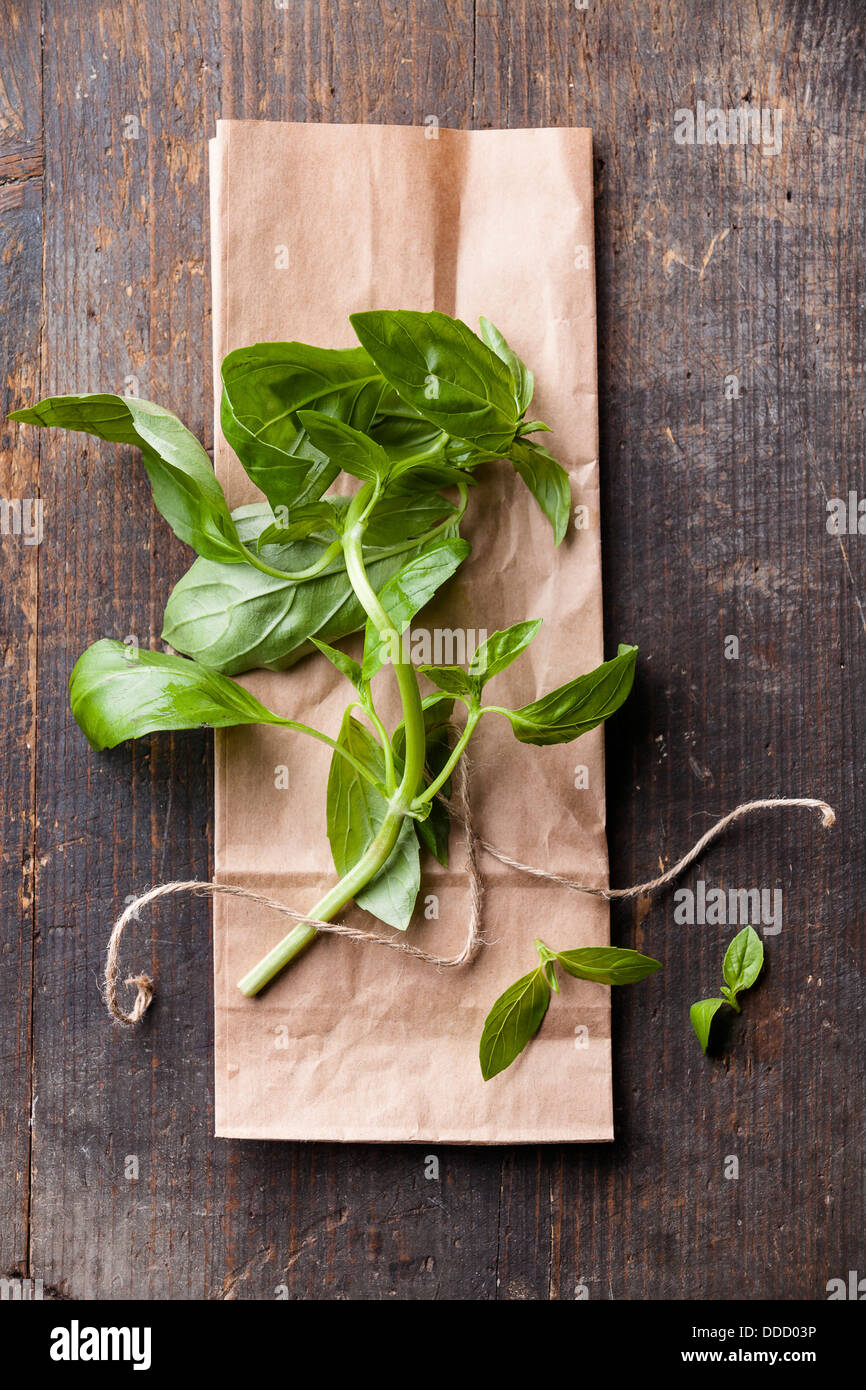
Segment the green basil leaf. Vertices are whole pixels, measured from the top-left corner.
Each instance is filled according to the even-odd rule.
[[[508,452],[508,456],[518,474],[529,489],[544,514],[553,525],[555,544],[559,545],[565,535],[568,525],[571,507],[571,487],[568,473],[542,445],[527,439],[515,440]]]
[[[198,559],[172,591],[164,613],[163,640],[207,666],[229,675],[260,668],[284,670],[312,650],[311,638],[331,643],[363,627],[367,617],[351,586],[341,556],[318,577],[301,583],[275,578],[246,565],[220,565]],[[321,545],[305,540],[282,546],[265,547],[263,557],[274,567],[291,572],[302,571],[321,555]],[[233,514],[242,540],[252,545],[272,519],[271,508],[264,502],[237,509]],[[373,551],[367,558],[367,571],[374,588],[381,589],[388,577],[396,573],[413,552],[410,544],[404,552],[378,559]]]
[[[155,505],[179,538],[209,560],[235,564],[247,559],[207,453],[196,439],[172,413],[148,401],[110,394],[49,397],[31,408],[12,412],[9,418],[39,426],[53,426],[90,434],[106,441],[139,447],[151,483]]]
[[[451,819],[446,807],[436,796],[429,804],[429,813],[425,820],[416,822],[416,831],[422,843],[434,856],[443,867],[448,867]],[[442,771],[451,753],[451,741],[447,724],[430,728],[427,736],[426,759],[426,768],[431,779],[436,777]],[[443,784],[441,791],[446,798],[451,794],[451,778]],[[418,793],[423,791],[425,783],[423,778]]]
[[[454,466],[447,461],[428,461],[423,464],[413,464],[411,469],[402,470],[395,468],[392,472],[388,487],[389,492],[395,495],[412,496],[424,491],[433,491],[458,484],[470,487],[477,486],[474,478],[461,467]]]
[[[571,741],[606,720],[627,698],[633,683],[638,647],[621,645],[617,657],[518,710],[501,710],[509,719],[516,737],[523,743],[546,745]]]
[[[421,453],[433,453],[434,458],[439,447],[444,453],[449,437],[404,402],[390,386],[385,384],[376,417],[368,430],[368,434],[377,444],[386,449],[393,463],[398,464]]]
[[[511,372],[498,356],[462,322],[438,312],[400,311],[359,312],[350,316],[353,329],[380,371],[399,396],[430,422],[451,435],[474,442],[497,455],[504,455],[511,445],[518,422]]]
[[[506,364],[512,377],[514,394],[518,412],[521,417],[531,402],[534,391],[534,376],[517,354],[511,349],[504,336],[487,318],[482,316],[479,320],[480,335],[485,344]]]
[[[451,538],[436,541],[392,575],[379,590],[379,598],[394,627],[401,634],[420,610],[433,596],[443,583],[452,576],[471,550],[469,543],[461,539]],[[364,678],[370,680],[393,654],[387,636],[382,636],[369,619],[366,628],[363,668]]]
[[[461,666],[439,666],[422,664],[417,668],[419,673],[424,675],[442,691],[473,704],[477,703],[479,687],[477,681],[473,680]]]
[[[89,647],[77,661],[70,677],[70,702],[73,715],[94,749],[111,748],[122,742],[153,732],[209,727],[215,728],[257,723],[283,725],[288,722],[271,712],[241,686],[184,658],[138,648],[105,638]]]
[[[552,432],[551,427],[542,421],[538,420],[532,420],[528,421],[522,421],[517,430],[517,436],[521,437],[539,432]]]
[[[476,649],[467,670],[456,666],[421,665],[418,669],[440,688],[472,704],[477,704],[481,692],[487,681],[506,668],[522,653],[536,635],[542,619],[518,623],[503,631],[497,631]]]
[[[468,676],[477,678],[479,690],[491,679],[509,666],[526,648],[534,638],[543,622],[539,619],[519,622],[504,630],[495,632],[477,648],[469,664]]]
[[[490,1079],[510,1065],[537,1032],[546,1014],[550,999],[550,987],[540,966],[514,983],[496,1000],[485,1021],[481,1037],[479,1055],[482,1074],[485,1081]]]
[[[298,505],[320,498],[340,470],[313,446],[297,414],[301,409],[314,408],[340,420],[359,430],[367,430],[376,413],[385,383],[363,348],[330,350],[295,342],[257,344],[231,352],[222,363],[221,425],[226,439],[236,452],[250,478],[259,487],[273,507]]]
[[[420,849],[413,822],[408,817],[402,825],[396,844],[384,866],[355,898],[357,904],[380,920],[398,930],[405,931],[410,925],[420,887]],[[359,783],[365,786],[370,785],[359,778]]]
[[[711,1024],[717,1012],[727,1001],[722,998],[711,998],[694,1003],[690,1009],[690,1018],[694,1029],[704,1053],[706,1053],[709,1040]]]
[[[324,499],[290,508],[278,507],[279,518],[261,532],[257,540],[257,549],[261,550],[264,545],[284,545],[315,534],[325,534],[330,539],[342,533],[343,518],[341,513],[345,511],[349,499]]]
[[[304,409],[298,412],[298,419],[307,432],[315,448],[340,469],[364,481],[375,481],[386,482],[390,469],[390,462],[385,450],[366,435],[341,421],[317,410]]]
[[[327,832],[337,873],[343,876],[354,866],[372,842],[385,819],[387,802],[346,759],[334,752],[327,788]],[[420,859],[418,843],[412,821],[406,818],[394,849],[382,869],[356,897],[357,904],[384,922],[400,930],[407,930],[420,886]],[[346,711],[337,741],[380,781],[384,775],[384,757],[380,746],[369,732]]]
[[[555,953],[556,957],[568,973],[578,978],[612,986],[634,983],[662,968],[661,962],[629,949],[609,947],[590,947]]]
[[[751,926],[746,926],[729,943],[723,962],[723,978],[734,994],[751,987],[760,975],[764,959],[764,947],[760,937]]]
[[[456,512],[456,508],[445,498],[435,491],[411,495],[396,494],[390,491],[374,505],[366,523],[364,535],[364,546],[385,547],[424,535],[441,521]]]
[[[313,637],[310,639],[313,645],[360,691],[364,686],[361,667],[359,663],[347,654]]]

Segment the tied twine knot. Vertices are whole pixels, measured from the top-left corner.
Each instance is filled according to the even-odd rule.
[[[155,886],[131,901],[114,924],[109,941],[105,969],[105,997],[108,1011],[118,1022],[132,1027],[139,1022],[151,1004],[154,993],[152,979],[144,973],[125,978],[124,985],[138,989],[131,1010],[125,1011],[118,1001],[119,953],[121,940],[127,924],[138,915],[139,909],[163,897],[183,893],[214,897],[218,895],[240,898],[265,907],[294,922],[310,924],[322,932],[343,936],[351,940],[374,943],[442,968],[457,968],[472,962],[484,942],[482,931],[483,882],[478,865],[479,848],[514,870],[567,888],[573,891],[613,901],[651,895],[678,877],[699,855],[735,821],[755,812],[796,807],[820,811],[822,827],[830,828],[836,824],[835,810],[826,802],[815,798],[765,798],[742,803],[715,823],[670,869],[653,879],[626,888],[614,889],[586,885],[519,861],[478,835],[474,828],[469,801],[470,767],[465,754],[456,771],[457,792],[453,801],[439,795],[451,818],[463,825],[470,893],[470,918],[462,950],[449,957],[438,956],[396,937],[365,931],[343,923],[327,922],[297,911],[276,900],[240,886],[201,880],[174,881]]]

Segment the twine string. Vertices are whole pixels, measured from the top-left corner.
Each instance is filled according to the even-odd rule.
[[[339,935],[349,939],[377,944],[442,968],[462,967],[474,960],[482,945],[483,880],[478,865],[479,848],[516,871],[566,887],[572,891],[612,900],[651,895],[675,879],[736,820],[759,811],[798,808],[820,811],[824,828],[835,825],[835,811],[825,801],[811,797],[760,799],[742,803],[716,822],[670,869],[653,879],[627,888],[615,889],[586,885],[517,860],[478,835],[473,824],[469,799],[470,767],[464,754],[456,771],[457,791],[452,801],[440,796],[452,819],[463,825],[470,891],[470,912],[464,946],[454,956],[438,956],[397,937],[363,930],[341,922],[327,922],[297,911],[283,903],[241,886],[203,880],[174,881],[154,886],[131,901],[114,924],[108,944],[105,971],[105,998],[109,1013],[123,1025],[133,1026],[141,1020],[153,1000],[153,982],[146,973],[127,977],[123,983],[138,990],[130,1011],[123,1010],[118,998],[120,945],[125,929],[141,908],[167,896],[185,893],[214,897],[220,895],[248,900],[294,922],[314,925],[319,931]]]
[[[559,875],[525,864],[513,858],[486,840],[476,837],[481,848],[504,864],[526,874],[539,877],[576,891],[610,900],[629,899],[653,893],[677,878],[700,856],[704,849],[733,823],[745,815],[764,810],[797,807],[818,810],[822,815],[822,827],[829,828],[835,825],[836,818],[834,809],[822,800],[814,798],[766,798],[742,803],[720,819],[669,869],[654,879],[625,888],[615,889],[585,886]],[[455,818],[460,819],[459,811],[454,809]]]
[[[363,930],[344,923],[328,922],[290,908],[286,904],[241,886],[203,880],[174,881],[155,886],[131,901],[114,924],[108,944],[105,972],[105,998],[109,1013],[119,1022],[131,1026],[140,1021],[153,999],[153,981],[145,974],[128,977],[123,983],[138,990],[130,1012],[124,1010],[118,1000],[119,956],[120,941],[129,922],[138,916],[139,909],[165,896],[188,892],[200,896],[231,896],[251,901],[297,923],[313,925],[320,931],[339,935],[355,941],[372,942],[440,967],[451,968],[463,966],[474,959],[483,943],[481,926],[484,886],[478,863],[479,838],[474,830],[469,799],[470,763],[464,754],[456,770],[457,796],[451,801],[441,797],[451,817],[463,825],[470,893],[470,917],[464,944],[455,955],[448,957],[435,955],[397,937]]]

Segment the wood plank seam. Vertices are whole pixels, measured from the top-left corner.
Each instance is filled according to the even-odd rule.
[[[35,550],[33,661],[34,677],[33,724],[33,748],[31,760],[30,909],[31,940],[30,975],[30,1058],[27,1168],[25,1269],[27,1279],[32,1280],[33,1218],[33,1188],[34,1132],[37,1097],[35,1087],[36,1045],[36,986],[38,841],[37,770],[39,751],[39,712],[38,689],[40,613],[40,545]],[[41,80],[44,63],[44,24],[40,15],[40,130],[38,149],[31,159],[20,160],[21,173],[6,187],[9,193],[18,188],[25,197],[23,185],[32,185],[38,189],[40,205],[40,311],[37,335],[36,382],[37,398],[42,396],[44,336],[46,305],[45,266],[46,257],[45,238],[44,127],[44,87]],[[29,442],[34,453],[35,496],[41,497],[42,438],[38,431],[37,437]]]

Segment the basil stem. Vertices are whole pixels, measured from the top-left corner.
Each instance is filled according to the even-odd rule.
[[[403,655],[401,637],[369,581],[364,564],[362,544],[365,518],[375,493],[375,483],[364,483],[348,508],[342,543],[348,577],[365,611],[394,655],[393,665],[402,701],[405,742],[402,780],[390,798],[388,811],[378,832],[366,851],[350,871],[339,880],[311,911],[311,916],[327,922],[365,887],[384,866],[395,846],[406,815],[410,813],[415,793],[423,775],[426,750],[426,732],[420,692],[414,666]],[[307,922],[297,926],[264,957],[239,983],[239,989],[247,997],[253,997],[318,935],[317,928]],[[386,767],[393,769],[393,750],[378,717],[373,720],[384,739]]]
[[[482,711],[476,707],[469,709],[465,726],[450,755],[439,774],[429,783],[422,795],[416,797],[412,805],[412,810],[418,810],[431,801],[451,777],[462,755],[481,716]]]
[[[384,865],[395,845],[403,822],[403,814],[391,809],[386,817],[378,833],[366,852],[349,873],[339,880],[311,911],[310,916],[328,922],[367,884]],[[249,972],[237,983],[241,993],[248,997],[254,996],[279,973],[319,935],[317,928],[308,923],[300,923],[285,937]]]
[[[468,501],[468,490],[464,482],[457,482],[460,499],[458,507],[441,522],[419,537],[390,546],[376,548],[372,556],[373,560],[379,560],[420,548],[459,523],[465,512]],[[249,563],[255,568],[271,577],[296,583],[302,583],[315,578],[325,570],[341,552],[341,542],[338,538],[325,548],[318,560],[304,570],[292,573],[279,570],[269,565],[255,552],[247,547]],[[423,459],[424,454],[413,457],[412,463]],[[372,509],[375,497],[368,501],[368,510]]]
[[[393,748],[385,728],[373,705],[372,698],[368,692],[362,706],[380,739],[383,751],[385,764],[385,789],[388,797],[396,791],[397,786],[394,768]]]
[[[284,726],[296,731],[305,733],[323,743],[331,748],[353,766],[358,773],[381,793],[386,792],[387,782],[387,774],[385,786],[380,785],[374,776],[347,750],[335,740],[321,731],[300,722],[286,719],[278,721]],[[386,770],[389,765],[386,757]]]
[[[424,770],[426,746],[426,734],[419,686],[414,668],[403,652],[402,634],[397,631],[369,581],[364,564],[362,549],[363,524],[360,520],[372,486],[366,483],[359,491],[349,508],[343,542],[347,571],[351,584],[369,619],[376,625],[383,640],[388,642],[394,658],[393,666],[402,701],[405,736],[404,771],[396,795],[401,817],[409,810]]]
[[[314,578],[327,568],[330,563],[339,555],[341,547],[338,539],[330,544],[323,551],[319,559],[305,570],[293,573],[287,573],[270,566],[247,546],[248,562],[259,571],[277,579],[300,583]]]

